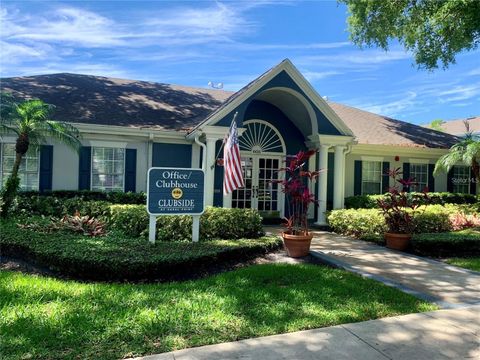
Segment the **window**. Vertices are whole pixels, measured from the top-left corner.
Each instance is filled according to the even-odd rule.
[[[417,164],[411,163],[410,166],[410,178],[415,179],[413,180],[417,183],[416,185],[412,185],[410,190],[414,192],[420,192],[424,190],[428,185],[428,164]],[[431,192],[434,189],[430,189]]]
[[[362,194],[381,194],[382,184],[381,185],[382,179],[382,162],[378,161],[362,161]]]
[[[24,156],[20,165],[18,174],[20,179],[20,190],[39,190],[39,153],[37,148],[31,147]],[[1,184],[3,186],[8,178],[11,174],[16,157],[15,146],[14,144],[3,144],[1,164]]]
[[[125,152],[125,148],[94,147],[92,149],[92,184],[91,186],[92,190],[117,191],[124,191],[124,172]]]
[[[452,172],[453,192],[458,193],[470,193],[470,167],[466,166],[453,166]]]

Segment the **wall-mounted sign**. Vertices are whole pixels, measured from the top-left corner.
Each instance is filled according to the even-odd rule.
[[[173,168],[150,168],[148,172],[147,197],[147,210],[150,215],[180,215],[184,214],[193,215],[201,215],[204,211],[204,171],[199,169]]]

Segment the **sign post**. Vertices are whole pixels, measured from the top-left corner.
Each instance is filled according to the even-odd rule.
[[[178,168],[158,168],[149,168],[147,178],[147,211],[150,215],[149,222],[149,241],[155,244],[156,226],[156,217],[163,215],[192,215],[193,219],[192,234],[192,240],[196,243],[199,239],[199,230],[200,216],[204,211],[204,171],[200,169]]]

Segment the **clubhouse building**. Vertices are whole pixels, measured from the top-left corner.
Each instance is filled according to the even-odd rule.
[[[325,100],[316,91],[289,60],[285,60],[236,92],[73,74],[58,74],[1,79],[1,90],[21,99],[37,98],[56,106],[53,119],[72,123],[81,131],[83,146],[78,154],[64,145],[52,142],[30,152],[21,168],[22,188],[32,190],[96,190],[145,191],[147,169],[154,167],[205,168],[205,205],[258,209],[264,216],[281,217],[285,214],[285,199],[278,185],[269,181],[284,176],[277,170],[283,166],[286,155],[309,149],[318,149],[318,156],[311,158],[309,169],[324,169],[323,173],[313,186],[320,200],[319,208],[311,208],[310,217],[320,224],[324,224],[326,208],[343,208],[345,196],[384,193],[392,183],[384,173],[389,168],[403,168],[404,176],[416,178],[419,190],[427,186],[431,191],[476,192],[476,185],[470,182],[470,167],[455,166],[449,174],[433,175],[434,164],[459,138],[451,135]],[[216,159],[235,112],[239,131],[239,139],[246,186],[229,196],[222,194],[223,168]],[[0,182],[8,176],[14,157],[14,137],[4,136],[0,138]]]

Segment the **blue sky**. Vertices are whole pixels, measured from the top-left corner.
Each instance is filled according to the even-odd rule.
[[[184,1],[3,1],[1,5],[0,74],[4,77],[66,72],[100,75],[204,87],[210,82],[223,82],[226,90],[237,90],[259,75],[285,58],[290,58],[321,95],[335,101],[415,123],[426,123],[434,119],[449,119],[480,115],[480,51],[459,54],[457,63],[448,69],[431,72],[415,69],[410,55],[394,43],[388,53],[374,48],[362,50],[352,45],[348,40],[346,7],[333,1],[251,1],[234,2]]]

